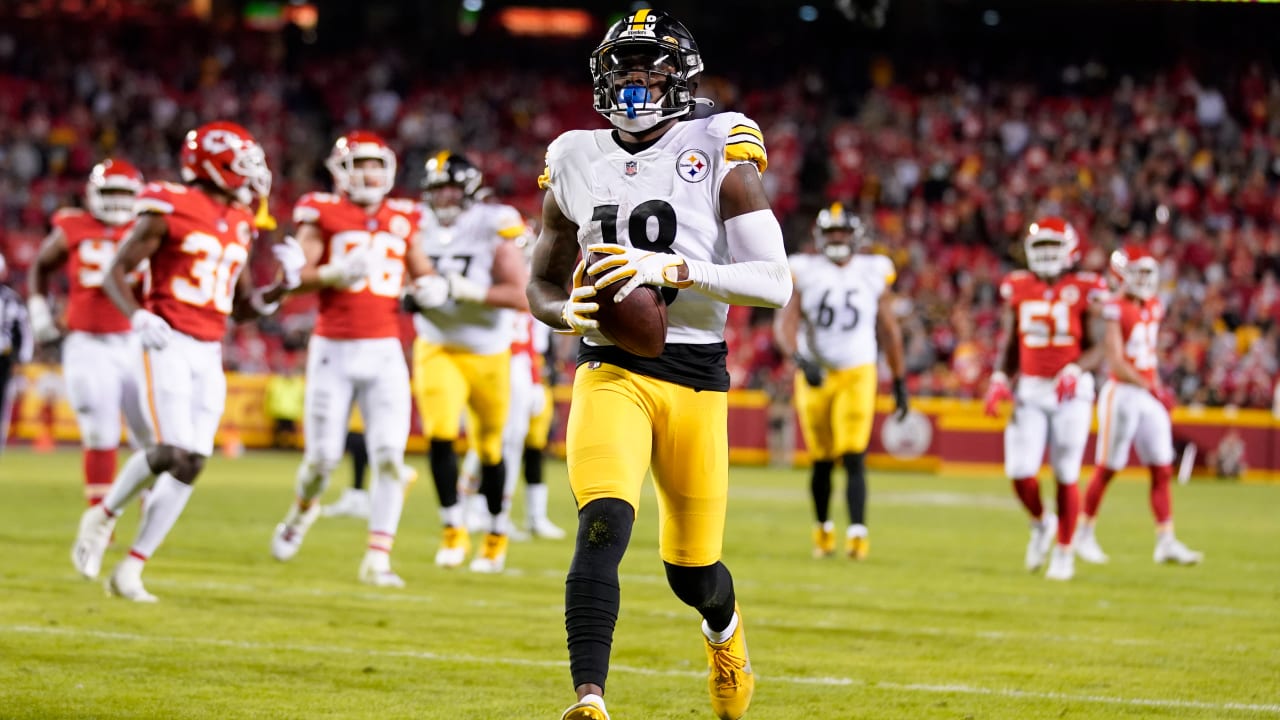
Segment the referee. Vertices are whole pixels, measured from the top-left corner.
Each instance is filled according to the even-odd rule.
[[[0,453],[7,443],[15,389],[13,374],[17,365],[31,361],[34,349],[33,336],[25,303],[18,293],[3,282],[7,276],[7,265],[4,258],[0,253]]]

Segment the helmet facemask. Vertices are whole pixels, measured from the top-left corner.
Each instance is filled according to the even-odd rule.
[[[134,206],[136,197],[142,188],[141,178],[106,170],[104,165],[98,165],[93,171],[86,186],[86,205],[91,215],[107,224],[117,226],[127,224],[134,216]]]
[[[1159,287],[1159,266],[1155,259],[1150,257],[1143,257],[1130,262],[1124,271],[1125,292],[1143,301],[1150,300],[1157,294]]]
[[[1033,236],[1026,240],[1026,256],[1028,268],[1036,275],[1042,277],[1054,277],[1061,274],[1067,268],[1069,253],[1069,249],[1064,241],[1058,238],[1042,236],[1038,237]]]
[[[392,190],[396,173],[396,162],[394,154],[388,148],[361,149],[342,157],[332,157],[325,163],[334,178],[335,189],[349,198],[352,202],[363,205],[373,205],[378,203]]]
[[[424,200],[442,224],[449,225],[473,202],[483,183],[483,175],[478,168],[463,156],[442,152],[427,161],[422,185]]]
[[[590,67],[594,83],[595,109],[620,130],[633,133],[641,133],[671,119],[689,115],[696,105],[693,94],[696,76],[702,71],[702,61],[696,48],[682,47],[674,36],[650,37],[632,35],[603,42],[590,57]]]

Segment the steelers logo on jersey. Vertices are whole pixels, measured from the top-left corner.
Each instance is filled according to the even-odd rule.
[[[710,160],[706,153],[698,149],[690,149],[684,151],[679,155],[677,163],[677,173],[685,182],[698,183],[710,174]]]

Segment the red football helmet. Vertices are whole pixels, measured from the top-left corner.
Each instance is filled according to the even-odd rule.
[[[397,165],[395,153],[381,137],[369,131],[357,130],[348,133],[337,140],[326,162],[326,167],[332,174],[336,191],[347,196],[355,203],[372,205],[381,201],[391,190],[395,181]],[[381,167],[356,167],[360,160],[375,160],[381,162]]]
[[[1134,245],[1128,245],[1113,252],[1110,257],[1110,270],[1119,282],[1124,292],[1141,300],[1149,300],[1158,293],[1160,272],[1159,261],[1145,248]]]
[[[103,222],[112,225],[123,225],[133,218],[133,208],[136,196],[144,186],[143,174],[129,162],[119,159],[108,159],[94,166],[86,185],[85,195],[86,205],[91,215]]]
[[[269,195],[272,176],[265,159],[265,154],[261,146],[245,128],[233,122],[219,121],[200,126],[188,132],[181,152],[182,176],[187,183],[205,180],[226,191],[247,206],[255,198]]]
[[[1062,218],[1054,216],[1045,216],[1031,224],[1024,241],[1028,268],[1037,275],[1043,277],[1054,277],[1066,271],[1079,260],[1081,247],[1078,235],[1072,225]]]

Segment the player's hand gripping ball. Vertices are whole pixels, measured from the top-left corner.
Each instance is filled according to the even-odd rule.
[[[665,346],[668,322],[667,306],[659,288],[646,284],[637,287],[620,301],[615,302],[615,297],[626,282],[617,281],[598,289],[594,300],[600,308],[591,315],[598,321],[601,334],[621,349],[637,356],[653,358],[661,354]],[[598,251],[589,253],[585,264],[588,269],[615,256]],[[598,280],[614,269],[610,266],[589,277],[590,282]]]

